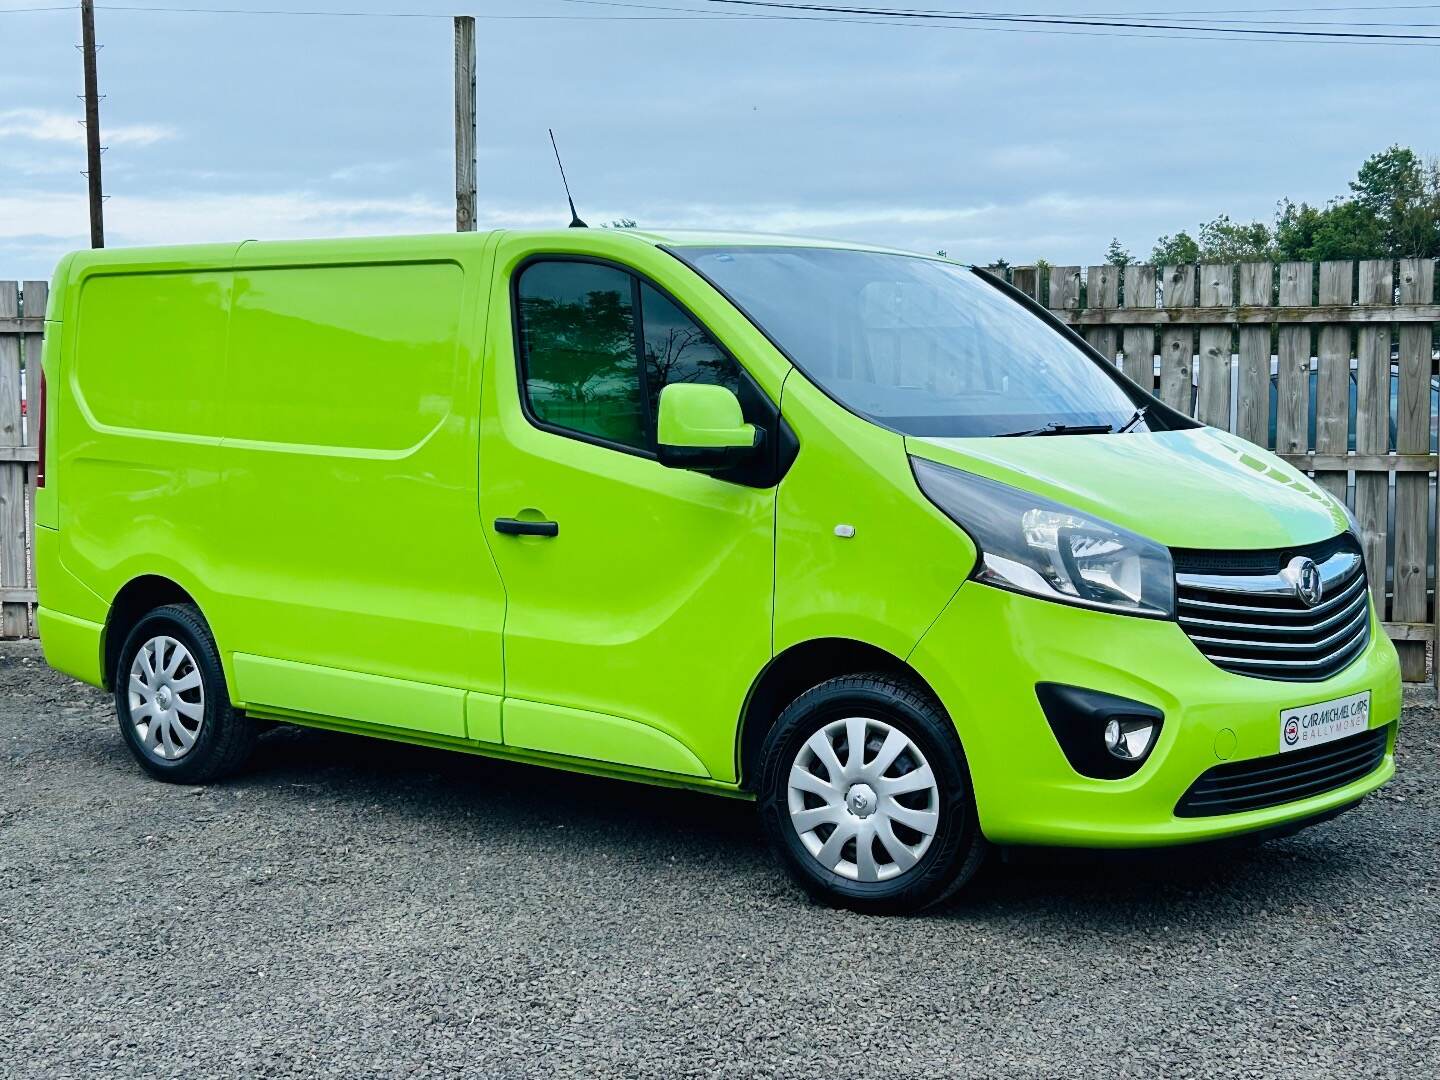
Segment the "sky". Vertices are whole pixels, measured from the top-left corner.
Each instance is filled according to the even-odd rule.
[[[1112,236],[1143,257],[1157,238],[1216,216],[1269,219],[1280,196],[1319,202],[1342,192],[1364,158],[1396,142],[1440,154],[1440,49],[1424,46],[1170,39],[1018,31],[1014,24],[883,25],[735,17],[767,11],[694,0],[451,0],[452,6],[396,0],[136,0],[136,5],[478,14],[480,227],[561,227],[569,218],[545,129],[554,127],[581,215],[594,224],[630,217],[643,226],[778,231],[879,243],[977,262],[1101,262]],[[452,27],[449,18],[300,17],[121,10],[102,1],[97,10],[108,246],[437,231],[453,229]],[[64,251],[88,245],[78,10],[26,11],[58,0],[0,0],[0,278],[46,278]],[[1386,20],[1440,25],[1440,4],[1334,13],[1328,1],[1270,19]],[[1037,0],[1018,9],[1039,14],[1178,10],[1195,0]],[[1297,8],[1295,0],[1227,0],[1228,18],[1259,18],[1238,9]],[[961,0],[912,0],[913,7],[962,9]]]

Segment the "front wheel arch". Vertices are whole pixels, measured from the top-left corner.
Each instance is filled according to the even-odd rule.
[[[904,660],[885,650],[860,640],[847,638],[819,638],[796,643],[775,656],[755,679],[742,710],[736,741],[736,767],[741,789],[754,792],[758,783],[760,757],[765,738],[787,706],[807,691],[833,678],[870,673],[881,674],[904,680],[938,702],[938,697],[919,673]]]

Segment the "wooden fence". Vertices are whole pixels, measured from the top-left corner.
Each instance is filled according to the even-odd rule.
[[[1436,510],[1437,328],[1440,324],[1435,259],[1164,266],[1025,266],[992,269],[1082,333],[1097,349],[1175,408],[1271,449],[1349,502],[1359,520],[1375,603],[1400,653],[1406,680],[1425,679],[1426,643],[1436,639],[1432,600]]]
[[[1400,651],[1407,680],[1425,679],[1426,644],[1436,636],[1431,597],[1436,519],[1437,335],[1436,261],[1413,259],[1270,264],[1156,266],[1023,266],[993,270],[1077,328],[1094,346],[1172,406],[1276,451],[1350,502],[1360,522],[1375,603]],[[0,282],[0,638],[33,634],[34,586],[30,560],[38,412],[36,388],[47,284]]]
[[[43,281],[24,282],[23,293],[16,281],[0,281],[0,638],[26,637],[34,633],[33,606],[35,601],[32,552],[34,486],[37,458],[39,362],[48,285]]]

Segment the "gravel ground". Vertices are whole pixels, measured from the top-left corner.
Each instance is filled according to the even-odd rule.
[[[1238,852],[1111,858],[1035,858],[991,866],[960,901],[920,918],[869,918],[813,907],[790,889],[762,846],[750,805],[294,728],[271,731],[244,777],[206,790],[147,781],[120,745],[107,697],[47,670],[34,644],[0,644],[0,1076],[609,1076],[1432,1077],[1440,1072],[1440,726],[1428,705],[1407,710],[1398,780],[1354,812],[1298,836]]]

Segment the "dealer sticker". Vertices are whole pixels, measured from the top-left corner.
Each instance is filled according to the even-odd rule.
[[[1358,694],[1318,703],[1294,707],[1282,711],[1280,715],[1280,752],[1284,753],[1338,740],[1368,729],[1371,693],[1367,690]]]

